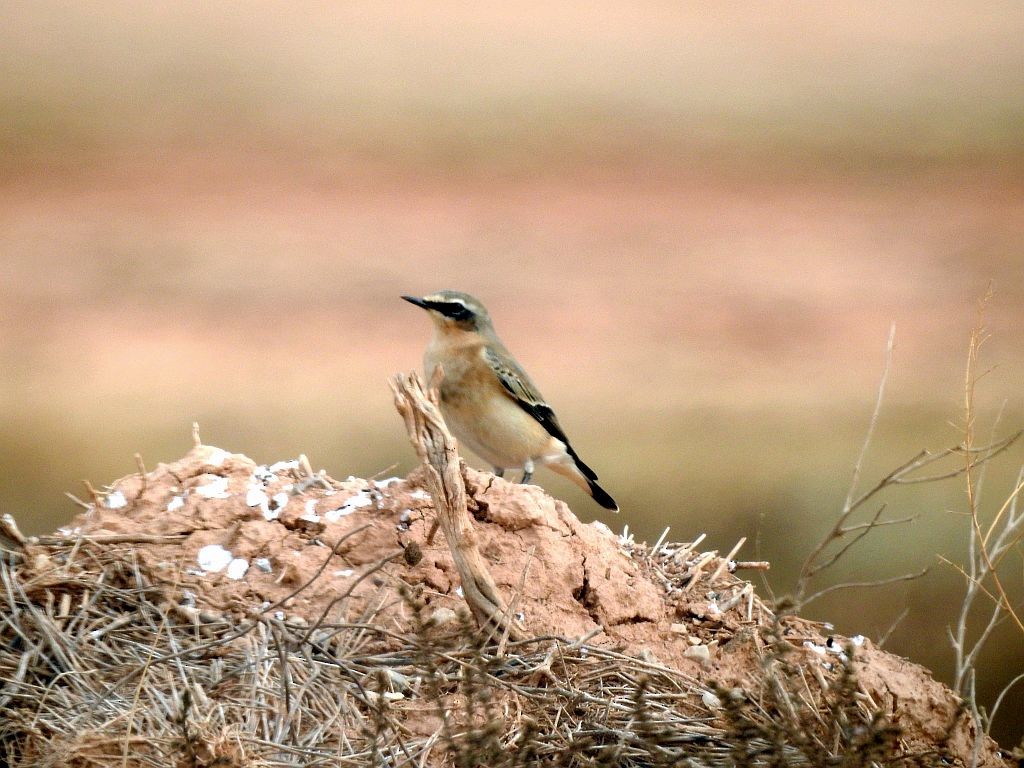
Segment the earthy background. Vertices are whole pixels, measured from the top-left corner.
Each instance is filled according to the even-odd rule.
[[[746,556],[772,559],[771,587],[781,594],[840,506],[872,408],[890,323],[898,327],[894,364],[866,482],[925,447],[942,448],[960,441],[964,362],[977,301],[994,281],[984,362],[998,367],[979,387],[981,435],[1003,409],[1001,432],[1024,426],[1024,7],[1017,2],[793,3],[756,10],[725,3],[536,3],[482,9],[457,3],[148,3],[63,4],[39,1],[6,7],[0,40],[0,509],[14,514],[29,532],[49,531],[75,512],[62,493],[132,472],[137,450],[150,466],[184,454],[194,419],[207,442],[269,462],[304,452],[336,476],[405,473],[414,463],[384,382],[391,372],[418,366],[430,330],[424,316],[397,296],[448,287],[470,291],[486,301],[507,344],[534,375],[583,455],[624,508],[615,519],[549,472],[537,479],[585,518],[628,525],[642,538],[690,538],[703,531],[722,550],[747,535]],[[886,645],[949,676],[952,655],[944,638],[964,584],[937,555],[962,562],[967,537],[962,484],[907,487],[888,497],[892,515],[923,514],[913,527],[881,530],[822,582],[869,579],[934,565],[921,581],[823,598],[808,611],[850,634],[883,635],[906,608]],[[985,704],[1024,667],[1023,637],[1006,626],[983,659],[980,698]],[[1024,450],[1017,446],[988,472],[982,500],[989,516],[1011,490]],[[1024,702],[1018,694],[1002,708],[994,731],[1007,747],[1022,738]],[[1020,560],[1007,577],[1021,591]]]

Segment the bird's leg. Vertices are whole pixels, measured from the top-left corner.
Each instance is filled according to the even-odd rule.
[[[493,474],[498,477],[503,479],[505,470],[503,467],[497,467],[496,465],[493,469]]]
[[[532,459],[527,459],[523,466],[523,474],[519,484],[526,484],[531,481],[534,470],[534,464]]]

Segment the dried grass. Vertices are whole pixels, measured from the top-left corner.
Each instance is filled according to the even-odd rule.
[[[22,556],[0,560],[0,763],[8,768],[120,766],[363,766],[478,765],[655,766],[939,764],[941,753],[911,755],[899,745],[898,732],[858,693],[849,665],[837,662],[834,673],[811,672],[771,623],[745,639],[757,657],[749,686],[713,688],[660,663],[572,639],[548,637],[506,641],[503,654],[464,614],[457,631],[441,638],[432,626],[417,625],[407,635],[386,630],[387,605],[350,623],[310,626],[301,620],[281,621],[271,612],[254,613],[241,625],[182,606],[175,587],[140,565],[130,544],[102,545],[83,540],[30,546]],[[636,546],[636,556],[649,556],[667,568],[672,553],[690,552],[666,579],[702,560],[690,547],[664,544],[657,553]],[[408,587],[401,597],[415,608],[420,596]]]

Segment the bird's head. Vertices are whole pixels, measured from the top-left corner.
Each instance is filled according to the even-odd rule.
[[[403,299],[426,310],[439,333],[462,332],[477,332],[489,330],[491,326],[489,314],[481,302],[468,294],[450,290],[443,290],[421,298],[405,295]]]

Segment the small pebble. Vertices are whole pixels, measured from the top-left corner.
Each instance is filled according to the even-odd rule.
[[[822,645],[818,645],[809,640],[803,642],[803,647],[823,657],[827,652],[826,646]]]
[[[204,571],[216,573],[225,569],[232,561],[233,557],[232,553],[219,544],[204,545],[197,554],[197,560],[199,565]]]
[[[252,507],[260,506],[267,502],[268,498],[266,494],[261,488],[250,486],[247,491],[246,498],[246,505]]]
[[[402,690],[411,690],[413,686],[411,680],[406,676],[392,669],[385,668],[384,673],[388,678],[392,685]]]
[[[400,692],[385,692],[381,694],[371,690],[366,690],[365,693],[369,701],[373,703],[377,702],[382,698],[387,701],[398,701],[403,699],[406,697]]]
[[[695,645],[688,648],[684,651],[684,657],[699,660],[702,664],[706,664],[710,662],[710,651],[706,645]]]
[[[268,484],[276,479],[275,475],[265,466],[261,465],[256,468],[253,472],[252,479],[264,485]]]
[[[121,491],[115,491],[109,494],[108,494],[105,500],[105,505],[110,509],[118,509],[127,506],[127,501],[124,495]]]
[[[249,568],[249,562],[243,558],[233,558],[227,567],[226,573],[227,577],[233,580],[241,580],[245,575]]]
[[[422,560],[423,556],[422,550],[416,542],[409,542],[404,549],[404,559],[407,564],[411,566],[415,566]]]
[[[217,448],[213,448],[206,458],[206,465],[217,467],[221,466],[229,458],[230,454],[223,449]]]
[[[315,511],[316,504],[316,500],[307,500],[305,505],[304,512],[300,519],[304,521],[315,523],[320,521],[320,515]]]
[[[702,694],[702,701],[708,709],[719,709],[722,707],[722,703],[719,697],[710,691],[707,691]]]
[[[457,616],[454,610],[446,607],[440,607],[433,612],[430,618],[430,623],[435,626],[442,626],[456,620]]]
[[[217,479],[205,485],[195,488],[196,493],[207,498],[216,499],[225,499],[231,497],[228,490],[229,478],[225,477],[218,477]]]

